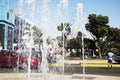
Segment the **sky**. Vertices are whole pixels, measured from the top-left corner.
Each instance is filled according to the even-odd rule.
[[[86,30],[84,26],[88,21],[87,16],[88,18],[88,15],[93,13],[98,15],[100,14],[104,16],[108,16],[109,18],[109,23],[108,25],[112,26],[110,27],[115,27],[120,28],[120,0],[48,0],[47,8],[44,9],[43,3],[42,1],[44,0],[23,0],[22,4],[23,6],[19,8],[22,8],[21,12],[23,13],[25,17],[29,18],[31,20],[42,29],[46,32],[47,35],[53,37],[60,36],[61,34],[62,33],[57,30],[57,26],[60,25],[61,22],[67,22],[72,23],[72,24],[71,28],[73,32],[76,32],[77,27],[75,26],[82,26],[82,29],[77,29],[84,31],[85,34],[89,36],[88,37],[90,36],[88,32]],[[76,6],[78,3],[82,3],[83,5],[83,16],[82,14],[83,20],[81,24],[80,25],[78,18],[73,19],[74,16],[75,18],[77,13],[76,10]],[[12,8],[17,11],[18,9],[18,5],[20,0],[1,0],[2,2],[4,1],[8,1],[9,5],[8,4],[9,8]],[[36,2],[35,3],[33,15],[32,20],[31,17],[32,16],[30,4],[34,4],[33,3],[32,1]],[[62,5],[61,1],[64,1],[64,7],[62,7]],[[46,27],[42,26],[45,24],[46,24]],[[0,4],[2,4],[1,2]],[[47,13],[44,13],[45,12]]]

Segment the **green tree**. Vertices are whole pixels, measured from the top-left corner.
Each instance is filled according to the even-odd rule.
[[[82,33],[80,32],[79,31],[76,38],[73,38],[69,40],[67,40],[67,48],[74,49],[81,49],[82,45],[80,44],[82,44],[82,40],[81,39]]]
[[[108,47],[111,48],[120,48],[120,29],[116,28],[109,28],[109,31],[107,37]]]
[[[63,46],[62,42],[62,38],[63,37],[60,36],[56,37],[56,38],[58,42],[59,47],[62,47]]]
[[[90,39],[86,38],[84,38],[85,49],[89,49],[93,51],[95,48],[96,50],[96,47],[94,41]]]
[[[66,40],[67,40],[67,35],[69,35],[71,33],[71,28],[70,27],[71,26],[70,23],[61,23],[60,25],[57,26],[58,31],[61,31],[62,34],[62,36],[64,35],[64,41],[65,41],[65,43],[66,43]],[[66,47],[66,44],[65,44]],[[63,37],[62,37],[63,38]]]
[[[67,41],[67,48],[72,49],[81,49],[81,43],[74,38]]]
[[[46,42],[49,46],[52,42],[52,40],[49,35]]]
[[[107,25],[109,21],[109,18],[106,16],[98,15],[94,14],[90,14],[88,18],[89,22],[85,25],[86,29],[90,32],[94,40],[96,48],[98,49],[98,53],[100,58],[101,58],[101,50],[100,45],[101,41],[106,37],[104,36],[107,36],[109,28],[109,25]]]
[[[67,33],[67,35],[69,35],[71,31],[70,25],[71,26],[69,23],[60,23],[62,24],[57,26],[58,31],[59,31],[63,32],[64,28]]]
[[[43,41],[42,37],[43,35],[42,31],[37,27],[35,25],[33,28],[33,37],[34,43],[38,45],[40,50],[40,46],[42,45]]]

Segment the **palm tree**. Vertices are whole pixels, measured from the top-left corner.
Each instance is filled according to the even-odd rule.
[[[57,26],[58,31],[62,31],[61,32],[65,29],[65,30],[67,33],[67,35],[69,35],[71,31],[70,25],[71,26],[69,23],[60,23],[62,24]]]
[[[72,26],[68,23],[60,23],[62,24],[57,26],[58,31],[61,31],[62,35],[63,36],[65,40],[64,40],[66,44],[67,36],[68,35],[71,33],[71,29],[70,26]]]

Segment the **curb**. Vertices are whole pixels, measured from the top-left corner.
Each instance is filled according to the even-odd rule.
[[[100,65],[104,64],[102,65],[106,65],[109,64],[105,61],[103,62],[99,62],[95,61],[97,62],[81,62],[82,65],[83,63],[86,64],[91,64]]]
[[[82,66],[84,66],[88,68],[108,68],[108,62],[106,61],[93,61],[89,62],[91,61],[87,61],[85,62],[80,62],[80,66],[84,67]],[[120,68],[120,64],[112,64],[112,68]]]
[[[77,65],[75,64],[80,65],[80,67],[93,68],[108,68],[108,64],[107,61],[86,61],[84,62],[80,61],[82,62],[78,61],[72,61],[74,62],[68,61],[70,62],[66,61],[68,62],[64,62],[64,65]],[[53,67],[59,67],[63,66],[63,63],[55,63],[53,64],[48,64],[48,66]],[[113,63],[112,68],[120,68],[120,64],[114,64]]]
[[[90,68],[108,68],[108,65],[91,65],[93,64],[89,65],[83,64],[85,65],[81,64],[80,66]],[[112,65],[112,68],[120,68],[120,65]]]

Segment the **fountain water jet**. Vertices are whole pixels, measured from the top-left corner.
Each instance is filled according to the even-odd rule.
[[[76,30],[77,30],[75,34],[75,38],[77,35],[78,31],[80,28],[80,26],[83,30],[83,24],[82,26],[83,20],[83,4],[81,3],[77,3],[76,9],[77,11],[77,17],[79,24],[79,25]],[[85,80],[85,72],[84,59],[84,37],[85,35],[82,31],[82,48],[83,62],[83,80]]]
[[[18,16],[20,17],[18,18],[21,18],[23,10],[23,6],[22,3],[23,5],[23,0],[20,0],[19,3],[19,4]],[[19,36],[18,41],[18,51],[19,49],[18,53],[21,49],[20,46],[20,36],[21,26],[20,22],[21,24],[21,20],[19,19],[19,33],[18,36]],[[19,56],[18,54],[17,67],[17,74],[19,71]]]
[[[43,80],[47,80],[48,78],[48,73],[47,75],[48,69],[47,56],[48,52],[47,54],[48,50],[47,52],[47,42],[46,44],[47,35],[45,30],[47,29],[48,25],[48,2],[49,4],[50,0],[43,0],[43,3],[41,13],[41,20],[43,21],[41,21],[43,29],[43,41],[42,54],[42,61],[41,68],[43,76]]]
[[[30,79],[31,69],[31,63],[30,65],[31,61],[31,56],[32,52],[31,54],[33,43],[33,39],[32,34],[33,36],[33,30],[32,29],[33,25],[31,25],[30,28],[30,41],[29,54],[27,63],[28,63],[27,69],[29,70],[27,70],[26,79],[29,80]],[[19,24],[19,28],[23,26],[20,24],[22,24],[21,20],[25,18],[24,15],[25,11],[24,13],[24,9],[23,11],[25,1],[21,0],[19,0],[19,3],[18,10],[19,8],[18,12],[18,16],[20,19],[19,23],[20,22]],[[29,6],[31,10],[29,11],[31,11],[31,15],[28,15],[32,17],[30,18],[33,23],[34,21],[34,11],[35,5],[35,1],[31,0],[28,0],[27,3]],[[19,43],[18,41],[19,49],[20,51],[18,52],[21,52],[21,48],[20,45],[22,42],[20,40],[20,36],[19,37]],[[17,74],[19,71],[19,55],[18,57],[17,70]],[[20,35],[20,31],[23,31],[19,29],[19,35]]]
[[[29,54],[30,52],[28,59],[28,70],[27,79],[29,80],[30,79],[31,67],[31,63],[30,65],[31,61],[32,50],[33,42],[33,29],[32,28],[33,26],[30,27],[30,33],[31,31],[30,36],[30,45]],[[31,21],[34,22],[34,13],[35,5],[35,1],[31,0],[28,0],[28,5],[29,3],[32,9],[30,10],[32,11],[31,16]]]
[[[42,28],[44,28],[43,31],[43,39],[44,43],[43,41],[42,54],[42,62],[41,67],[43,78],[44,80],[48,80],[48,65],[46,56],[47,52],[46,38],[47,38],[46,30],[48,26],[48,17],[49,11],[48,13],[49,9],[48,11],[48,5],[50,1],[51,0],[43,0],[42,9],[41,7],[41,12],[40,17],[41,15],[41,20]],[[57,16],[62,18],[59,19],[60,22],[66,22],[65,16],[66,18],[67,14],[66,13],[68,4],[68,0],[64,0],[60,1],[60,9],[58,9],[58,10],[61,15]],[[77,17],[80,22],[80,26],[81,26],[82,18],[82,12],[81,14],[83,8],[81,4],[77,4],[77,9],[76,7],[77,11]],[[32,5],[32,11],[31,9],[32,13],[30,16],[32,16],[32,22],[34,17],[34,15],[33,17],[35,5],[33,4],[34,0],[29,0],[28,3],[31,7]],[[62,64],[62,74],[64,77],[64,35],[63,37],[63,49]],[[29,62],[28,71],[27,78],[30,79],[31,70],[30,67],[30,60],[31,62],[30,58],[31,59],[29,56],[28,64]],[[33,44],[32,41],[32,29],[31,32],[31,46]],[[30,49],[30,54],[31,56],[31,47]],[[64,34],[64,29],[63,32]],[[81,11],[79,11],[80,9]],[[84,69],[83,70],[84,72]]]
[[[61,22],[65,23],[66,21],[67,12],[68,4],[69,1],[67,0],[61,0],[58,5],[57,8],[58,6],[57,12],[58,10],[58,18],[57,18],[59,22]],[[62,32],[63,34],[62,38],[63,36],[63,45],[62,52],[63,56],[62,54],[62,61],[61,59],[62,65],[62,76],[64,76],[64,61],[65,63],[64,58],[65,57],[64,53],[65,55],[64,50],[65,52],[64,47],[65,49],[64,44],[64,38],[65,26],[64,27]],[[64,78],[63,77],[63,79],[64,79]]]

